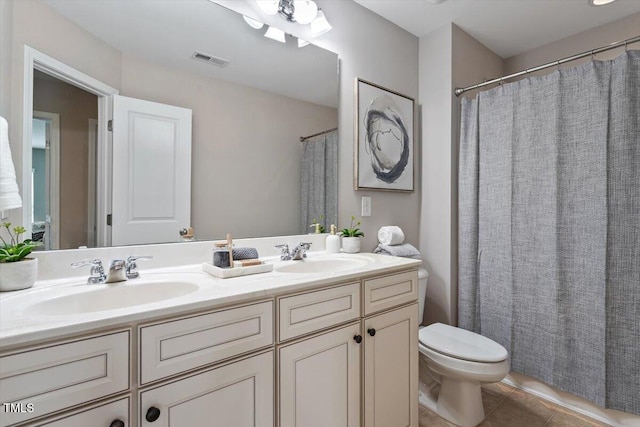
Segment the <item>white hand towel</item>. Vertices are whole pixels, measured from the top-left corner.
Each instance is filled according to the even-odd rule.
[[[379,229],[378,234],[378,239],[381,245],[389,246],[402,244],[405,238],[404,234],[401,228],[397,226],[384,226]]]
[[[6,120],[0,116],[0,210],[6,210],[18,208],[22,206],[22,201],[19,194],[14,166],[12,159],[8,135],[8,124]]]

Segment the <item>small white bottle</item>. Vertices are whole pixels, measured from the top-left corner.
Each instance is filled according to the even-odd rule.
[[[331,224],[330,229],[330,233],[326,239],[326,253],[339,253],[341,245],[340,236],[336,235],[336,226],[333,224]]]

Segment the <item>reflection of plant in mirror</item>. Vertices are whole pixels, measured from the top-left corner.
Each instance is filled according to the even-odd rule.
[[[326,229],[323,223],[324,217],[325,216],[321,214],[319,217],[319,221],[315,218],[312,219],[312,224],[311,222],[310,227],[316,227],[316,233],[325,233]]]
[[[358,228],[361,224],[359,220],[354,226],[355,216],[351,216],[351,223],[349,228],[344,228],[339,232],[341,233],[343,237],[363,237],[364,233]]]
[[[0,240],[2,240],[2,247],[0,247],[0,262],[15,262],[23,259],[32,252],[35,247],[39,246],[39,242],[33,242],[30,238],[20,242],[20,236],[27,231],[21,226],[13,227],[13,234],[11,231],[11,223],[3,223],[2,226],[5,227],[10,237],[10,243],[7,243],[0,235]]]

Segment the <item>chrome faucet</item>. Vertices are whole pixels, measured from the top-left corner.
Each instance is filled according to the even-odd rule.
[[[97,284],[104,283],[107,277],[104,272],[104,269],[101,260],[96,258],[97,259],[89,259],[76,262],[72,263],[71,266],[73,268],[77,268],[85,266],[91,266],[90,272],[90,276],[87,280],[87,284]]]
[[[306,257],[306,252],[310,249],[311,243],[307,243],[301,242],[296,248],[291,251],[291,259],[294,260],[301,260]]]
[[[125,281],[127,280],[126,269],[126,261],[119,259],[110,261],[109,269],[104,283],[111,283]]]
[[[301,260],[306,257],[306,251],[310,250],[311,243],[302,242],[290,252],[288,244],[275,245],[274,248],[281,250],[280,259],[284,261],[289,260]]]
[[[71,266],[75,268],[86,266],[91,266],[90,272],[90,276],[87,280],[88,284],[112,283],[124,281],[140,277],[137,267],[136,261],[141,260],[148,260],[154,258],[151,256],[130,256],[126,260],[117,259],[110,262],[109,268],[106,275],[104,268],[100,259],[90,259],[72,263]]]
[[[153,259],[153,256],[129,256],[126,261],[126,275],[127,279],[133,279],[141,277],[137,269],[137,265],[136,261],[141,260],[149,260]]]

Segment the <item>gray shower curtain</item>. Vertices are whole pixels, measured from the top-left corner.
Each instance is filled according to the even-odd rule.
[[[330,224],[337,224],[337,170],[338,130],[310,138],[303,142],[303,149],[301,169],[301,221],[300,225],[301,233],[304,234],[315,231],[308,227],[314,219],[320,221],[328,232]]]
[[[502,344],[510,352],[512,370],[539,378],[550,384],[606,407],[640,415],[640,51],[629,51],[611,61],[593,61],[544,76],[523,80],[480,93],[474,100],[463,99],[459,167],[459,326],[480,333]]]

